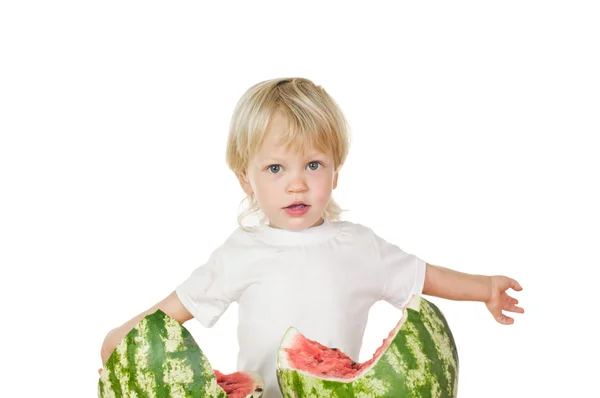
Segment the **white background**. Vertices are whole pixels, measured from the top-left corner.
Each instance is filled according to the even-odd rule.
[[[525,287],[517,296],[526,310],[511,327],[497,324],[482,304],[431,299],[445,312],[458,345],[460,360],[460,398],[594,396],[598,374],[598,331],[590,326],[596,320],[599,231],[600,35],[598,6],[591,1],[475,1],[387,3],[251,2],[198,4],[194,2],[116,1],[88,2],[75,1],[33,2],[3,2],[0,8],[0,284],[4,314],[2,318],[2,396],[95,397],[100,346],[107,332],[166,296],[234,230],[242,191],[223,160],[229,119],[239,97],[253,84],[274,77],[303,76],[323,86],[341,106],[352,128],[352,148],[333,197],[347,210],[344,219],[365,224],[381,236],[429,262],[471,273],[510,275]],[[186,324],[215,367],[225,372],[235,371],[237,307],[233,304],[213,329],[205,329],[195,320]],[[400,313],[384,302],[373,307],[360,360],[367,360],[398,320]]]

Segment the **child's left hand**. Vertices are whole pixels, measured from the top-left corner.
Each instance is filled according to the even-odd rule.
[[[518,300],[510,296],[506,292],[507,288],[511,288],[516,291],[520,291],[523,289],[517,281],[505,276],[491,276],[491,293],[489,301],[485,302],[486,306],[498,323],[509,325],[514,323],[514,319],[503,314],[502,310],[518,313],[524,313],[524,309],[517,306]]]

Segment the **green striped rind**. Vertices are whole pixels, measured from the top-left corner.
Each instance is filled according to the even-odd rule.
[[[99,379],[98,392],[100,398],[170,398],[205,397],[226,398],[227,394],[218,386],[214,372],[209,362],[186,328],[160,310],[144,318],[126,335],[109,358]]]
[[[419,302],[418,311],[407,307],[407,318],[386,350],[372,368],[354,380],[326,380],[294,370],[278,367],[277,372],[280,388],[285,398],[305,398],[350,397],[365,398],[388,397],[429,397],[448,398],[457,396],[458,368],[458,355],[454,339],[444,316],[434,304],[422,298],[416,297]]]

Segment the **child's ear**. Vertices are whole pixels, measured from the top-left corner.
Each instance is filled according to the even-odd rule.
[[[337,186],[338,176],[338,172],[335,172],[334,175],[333,184],[333,188],[334,190]]]
[[[241,187],[246,194],[246,195],[251,196],[253,192],[251,185],[247,177],[246,173],[241,173],[243,174],[237,174],[237,177]]]

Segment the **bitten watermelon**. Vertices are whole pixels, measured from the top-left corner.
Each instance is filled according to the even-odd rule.
[[[126,335],[108,359],[99,380],[98,393],[100,398],[137,398],[148,397],[159,398],[176,397],[180,398],[189,397],[247,398],[252,397],[256,398],[261,397],[264,386],[263,378],[255,372],[238,372],[228,375],[213,370],[209,362],[187,329],[162,311],[158,310],[144,318]]]
[[[363,363],[357,363],[336,348],[329,348],[307,338],[294,328],[289,328],[284,337],[278,351],[277,374],[280,388],[285,398],[368,397],[457,397],[458,367],[458,353],[452,334],[444,316],[434,304],[418,296],[414,296],[404,310],[402,318],[370,360]]]

